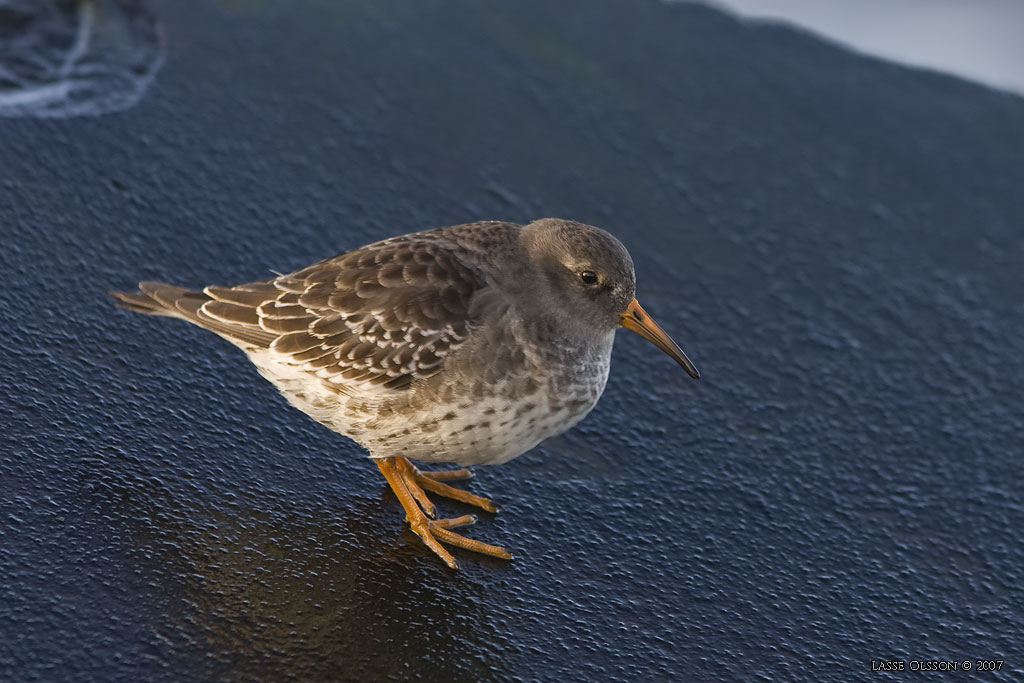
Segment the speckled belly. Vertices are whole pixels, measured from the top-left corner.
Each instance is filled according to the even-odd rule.
[[[366,438],[366,444],[374,456],[401,455],[428,462],[454,462],[462,465],[499,464],[522,454],[545,439],[563,432],[581,420],[596,404],[599,393],[590,397],[554,402],[542,391],[521,401],[510,402],[499,395],[481,401],[440,406],[429,414],[419,414],[419,424],[410,424],[406,421],[388,421],[395,429],[376,430]]]
[[[529,392],[522,392],[522,382],[511,379],[487,385],[482,392],[479,384],[471,388],[455,380],[432,388],[428,395],[410,392],[385,403],[369,405],[358,399],[324,389],[319,380],[265,357],[250,355],[260,372],[275,384],[290,403],[331,429],[351,438],[369,450],[372,457],[403,456],[426,462],[451,462],[463,465],[500,464],[526,452],[543,440],[569,429],[586,416],[598,401],[606,383],[608,372],[608,360],[599,358],[584,367],[568,368],[559,376],[542,378]]]

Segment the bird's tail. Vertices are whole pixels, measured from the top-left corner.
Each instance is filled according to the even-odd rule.
[[[159,282],[145,281],[139,283],[139,292],[108,291],[108,294],[114,298],[118,307],[140,313],[178,318],[212,331],[244,349],[268,348],[278,335],[262,329],[253,318],[258,319],[256,310],[221,302],[206,292],[196,291]],[[206,304],[211,304],[214,308],[207,310]],[[238,317],[241,310],[242,318]]]
[[[202,304],[211,299],[206,294],[160,282],[144,281],[139,283],[139,292],[107,291],[114,298],[118,307],[139,313],[181,318],[195,322],[195,313]]]

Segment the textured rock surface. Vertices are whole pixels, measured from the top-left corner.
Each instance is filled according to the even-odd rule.
[[[629,0],[509,3],[162,1],[153,4],[167,35],[167,62],[145,98],[131,110],[98,118],[0,120],[0,304],[4,313],[0,362],[0,678],[15,680],[335,679],[357,676],[464,680],[641,678],[843,681],[869,677],[872,658],[1005,658],[1004,679],[1023,674],[1024,288],[1024,100],[956,80],[859,57],[787,30],[744,25],[708,9]],[[471,488],[506,504],[472,533],[521,552],[509,565],[463,556],[463,571],[453,576],[403,528],[400,507],[355,446],[291,410],[230,345],[185,324],[116,312],[103,292],[145,278],[191,285],[241,282],[395,233],[480,218],[523,220],[544,215],[568,216],[613,230],[633,251],[643,305],[684,345],[705,376],[698,384],[641,339],[621,334],[606,396],[582,426],[506,466],[479,470]]]

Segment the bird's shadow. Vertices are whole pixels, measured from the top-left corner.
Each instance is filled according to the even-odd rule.
[[[401,506],[385,486],[375,495],[333,501],[270,492],[259,501],[245,501],[230,494],[215,500],[196,491],[171,490],[155,478],[142,487],[137,479],[122,482],[106,475],[102,495],[92,496],[88,513],[120,527],[111,536],[131,539],[119,549],[125,562],[160,592],[140,602],[154,606],[155,644],[183,663],[183,669],[235,678],[248,672],[261,679],[276,668],[305,680],[337,678],[339,674],[376,678],[409,676],[408,663],[430,662],[431,674],[448,679],[487,679],[502,663],[486,643],[492,638],[487,583],[504,581],[510,566],[500,560],[457,552],[462,569],[453,573],[404,525]]]

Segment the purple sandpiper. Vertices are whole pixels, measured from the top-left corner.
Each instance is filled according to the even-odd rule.
[[[403,506],[411,529],[453,570],[458,564],[442,543],[508,559],[508,550],[457,534],[451,529],[476,521],[473,515],[439,520],[427,491],[494,512],[498,508],[489,500],[443,483],[470,476],[470,470],[422,471],[409,460],[467,465],[504,463],[576,424],[592,410],[606,386],[615,331],[620,325],[638,333],[676,360],[694,379],[700,375],[687,356],[636,302],[634,266],[625,246],[604,230],[572,221],[547,218],[523,226],[506,222],[482,222],[439,228],[386,239],[268,280],[228,287],[208,286],[200,292],[157,282],[141,282],[137,293],[111,292],[123,309],[183,319],[213,332],[242,348],[258,369],[295,407],[366,448]]]

